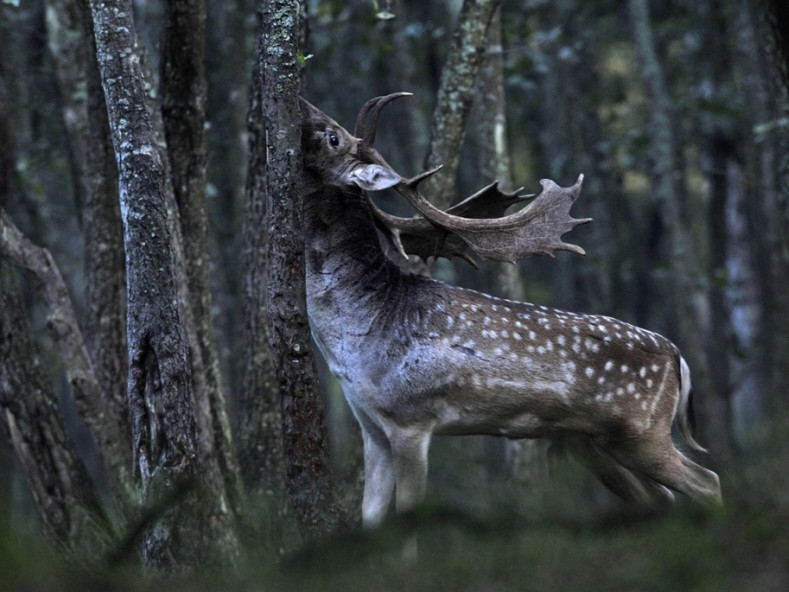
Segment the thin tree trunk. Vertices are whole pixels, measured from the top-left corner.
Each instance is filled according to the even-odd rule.
[[[84,240],[86,296],[88,313],[85,326],[89,356],[85,360],[92,365],[97,383],[96,394],[102,400],[79,404],[82,414],[101,411],[103,435],[97,439],[97,444],[119,502],[128,509],[134,498],[130,442],[131,432],[126,393],[126,368],[125,327],[123,317],[123,242],[117,191],[117,172],[109,136],[106,111],[93,49],[93,37],[87,3],[70,0],[48,0],[48,45],[56,65],[55,73],[63,103],[63,119],[68,142],[77,203],[81,205]],[[88,418],[88,426],[96,423]]]
[[[429,147],[425,160],[425,169],[443,165],[442,171],[425,181],[422,186],[434,205],[445,210],[456,199],[456,178],[462,144],[466,131],[466,123],[470,107],[474,96],[475,82],[486,43],[489,24],[499,4],[498,0],[465,0],[454,32],[451,47],[442,74],[431,126]]]
[[[48,251],[32,244],[16,227],[4,211],[0,208],[0,254],[32,273],[42,293],[47,306],[47,326],[54,339],[60,346],[60,352],[78,411],[85,422],[94,440],[115,489],[124,498],[120,501],[127,505],[131,498],[131,478],[129,471],[128,441],[122,440],[108,402],[96,378],[66,285],[52,256]]]
[[[156,141],[157,135],[149,110],[131,0],[112,2],[95,0],[91,1],[97,53],[119,172],[120,195],[126,252],[129,356],[128,393],[132,418],[134,461],[144,504],[153,505],[175,486],[195,485],[175,507],[171,507],[144,533],[142,546],[144,561],[153,566],[196,565],[204,561],[224,563],[236,554],[236,539],[228,511],[211,470],[206,474],[197,433],[196,414],[184,312],[189,302],[181,302],[176,257],[176,239],[169,220],[166,164]]]
[[[739,41],[736,45],[739,67],[743,73],[743,86],[749,89],[749,104],[747,128],[761,133],[746,135],[746,158],[744,175],[748,182],[749,194],[758,195],[759,208],[754,208],[752,202],[746,209],[750,239],[748,247],[754,254],[754,270],[758,285],[750,288],[761,291],[761,325],[755,338],[755,347],[748,352],[759,357],[757,366],[748,365],[761,376],[756,378],[765,394],[786,392],[789,380],[789,251],[783,216],[775,214],[782,211],[781,203],[789,203],[781,198],[781,162],[789,151],[789,132],[774,123],[779,120],[788,93],[783,91],[787,86],[774,75],[774,58],[763,45],[771,45],[772,37],[763,12],[762,1],[752,0],[740,6],[736,26]],[[732,233],[732,256],[739,257],[738,233]],[[733,402],[736,413],[738,382],[735,362]],[[764,396],[763,401],[765,411],[770,409],[773,398]],[[735,323],[735,335],[739,340],[738,331]],[[740,207],[729,203],[735,210]]]
[[[207,172],[209,186],[215,187],[215,193],[207,203],[211,230],[209,248],[215,259],[212,266],[212,285],[214,293],[214,307],[219,311],[217,319],[219,349],[228,393],[240,393],[246,367],[243,350],[243,340],[237,338],[244,330],[242,311],[238,305],[242,290],[242,276],[246,268],[242,262],[244,207],[244,187],[248,163],[246,130],[249,107],[249,76],[254,48],[253,41],[255,29],[249,26],[250,10],[255,3],[244,0],[229,0],[220,2],[208,2],[206,41],[211,50],[206,56],[207,96],[206,115],[210,123],[205,133],[210,155]]]
[[[304,256],[304,230],[301,195],[301,121],[298,101],[300,65],[298,60],[299,2],[292,0],[265,0],[263,9],[264,27],[260,58],[267,152],[266,184],[268,221],[268,261],[266,278],[270,346],[277,369],[282,413],[283,440],[286,463],[286,482],[291,502],[304,535],[310,537],[321,535],[345,527],[347,519],[336,497],[332,482],[327,433],[306,311]]]
[[[0,421],[25,475],[46,536],[57,546],[72,550],[88,549],[95,541],[91,535],[91,516],[96,516],[99,506],[86,470],[78,456],[73,443],[68,436],[55,397],[35,346],[18,284],[5,254],[0,253]]]
[[[772,391],[784,393],[789,385],[789,284],[789,34],[789,4],[781,0],[750,0],[748,4],[755,31],[754,43],[758,43],[763,59],[762,68],[770,97],[771,109],[762,111],[763,119],[756,122],[760,135],[761,152],[768,152],[764,146],[772,145],[775,154],[764,154],[764,166],[756,173],[761,185],[777,187],[775,192],[765,192],[765,216],[764,225],[769,232],[770,244],[764,256],[771,260],[766,307],[766,323],[772,328],[767,353],[772,371]]]
[[[271,354],[267,321],[266,274],[266,252],[268,235],[266,225],[266,138],[262,91],[262,79],[258,62],[252,74],[248,120],[249,142],[249,161],[243,221],[243,288],[242,292],[244,359],[242,386],[240,397],[241,415],[239,455],[245,483],[250,492],[257,496],[271,494],[278,498],[286,493],[284,461],[282,445],[282,425],[276,369]],[[262,17],[260,13],[259,42],[263,40]],[[259,45],[257,54],[262,55],[264,48]]]
[[[506,102],[504,90],[501,8],[494,13],[488,31],[486,51],[482,58],[476,83],[475,100],[471,110],[469,135],[476,145],[481,177],[475,183],[481,186],[497,180],[506,191],[513,188],[507,132]],[[536,441],[487,438],[485,442],[487,471],[492,476],[514,477],[519,481],[531,486],[538,485],[545,471],[545,449],[542,443]],[[482,263],[483,289],[496,296],[520,301],[524,298],[518,266],[505,264]]]
[[[207,406],[206,430],[211,434],[212,445],[206,447],[205,455],[215,455],[219,462],[226,492],[235,512],[240,510],[242,487],[229,424],[225,391],[219,362],[212,311],[212,301],[209,277],[210,261],[208,250],[208,221],[206,211],[206,169],[205,116],[206,84],[203,65],[205,49],[205,5],[203,0],[168,0],[168,16],[165,27],[162,67],[163,101],[162,116],[167,144],[173,191],[178,208],[189,294],[196,336],[200,349],[204,379],[198,384],[205,392],[195,394],[198,404]],[[205,463],[213,466],[214,460],[206,457]]]
[[[728,281],[725,297],[726,310],[729,314],[732,337],[728,352],[730,369],[732,414],[734,439],[740,449],[751,450],[762,441],[765,416],[766,385],[762,365],[764,353],[758,340],[764,333],[764,315],[761,304],[763,300],[756,261],[753,236],[748,224],[750,217],[748,211],[752,205],[746,189],[748,185],[741,166],[731,155],[725,164],[726,188],[725,225],[728,243],[725,263]]]

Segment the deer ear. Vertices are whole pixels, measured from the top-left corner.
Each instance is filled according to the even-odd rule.
[[[382,190],[393,186],[400,182],[401,178],[392,170],[382,166],[374,164],[370,164],[357,167],[350,173],[349,178],[350,182],[365,190],[371,191],[378,190]]]

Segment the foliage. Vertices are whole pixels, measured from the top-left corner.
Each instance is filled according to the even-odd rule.
[[[5,520],[0,525],[0,561],[4,576],[0,590],[65,591],[91,589],[118,590],[213,590],[219,587],[243,590],[476,590],[512,590],[535,589],[604,591],[613,589],[709,591],[727,589],[755,591],[784,589],[789,583],[789,474],[782,469],[789,463],[789,445],[784,430],[776,429],[766,442],[765,453],[738,463],[723,475],[726,506],[720,510],[705,512],[683,504],[668,511],[651,514],[632,513],[613,506],[608,511],[592,510],[589,500],[594,495],[585,485],[585,477],[563,461],[547,490],[537,493],[511,492],[496,509],[479,516],[437,504],[403,520],[390,522],[375,532],[342,534],[279,557],[249,543],[239,568],[230,574],[202,573],[180,576],[141,575],[123,566],[107,569],[100,561],[79,567],[53,555],[34,538],[16,533]],[[419,557],[415,565],[404,565],[399,553],[404,535],[416,519],[419,524]],[[787,420],[776,423],[786,429]]]

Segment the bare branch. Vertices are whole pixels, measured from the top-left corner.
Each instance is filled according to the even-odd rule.
[[[133,499],[132,478],[130,474],[131,458],[127,443],[120,441],[110,408],[96,377],[68,290],[58,267],[49,251],[34,244],[17,228],[4,210],[0,208],[0,253],[33,274],[47,305],[47,327],[54,340],[61,346],[60,351],[78,410],[93,437],[114,487],[124,503],[129,503]]]

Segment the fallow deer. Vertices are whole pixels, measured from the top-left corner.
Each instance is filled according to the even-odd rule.
[[[624,499],[648,505],[671,499],[677,490],[702,503],[721,499],[718,476],[687,458],[675,448],[670,431],[674,422],[691,448],[702,450],[691,436],[686,410],[691,386],[689,368],[675,345],[658,334],[609,317],[565,312],[538,305],[506,300],[403,271],[388,258],[379,241],[379,229],[398,251],[422,256],[465,256],[467,249],[491,260],[510,261],[562,249],[584,254],[580,247],[562,242],[561,235],[585,221],[571,218],[568,211],[580,192],[582,179],[565,189],[548,180],[541,181],[542,191],[527,207],[505,216],[506,209],[525,198],[499,191],[495,183],[445,212],[433,207],[418,191],[418,184],[434,170],[407,180],[396,173],[373,147],[379,114],[385,104],[409,93],[398,93],[370,100],[360,112],[353,135],[308,102],[302,100],[302,146],[306,179],[303,191],[305,212],[307,304],[312,333],[362,429],[365,478],[362,515],[364,525],[375,526],[385,517],[394,491],[397,512],[411,508],[424,497],[428,465],[428,448],[433,434],[485,434],[517,438],[563,439],[608,488]],[[402,219],[380,211],[365,192],[394,187],[424,218]]]

